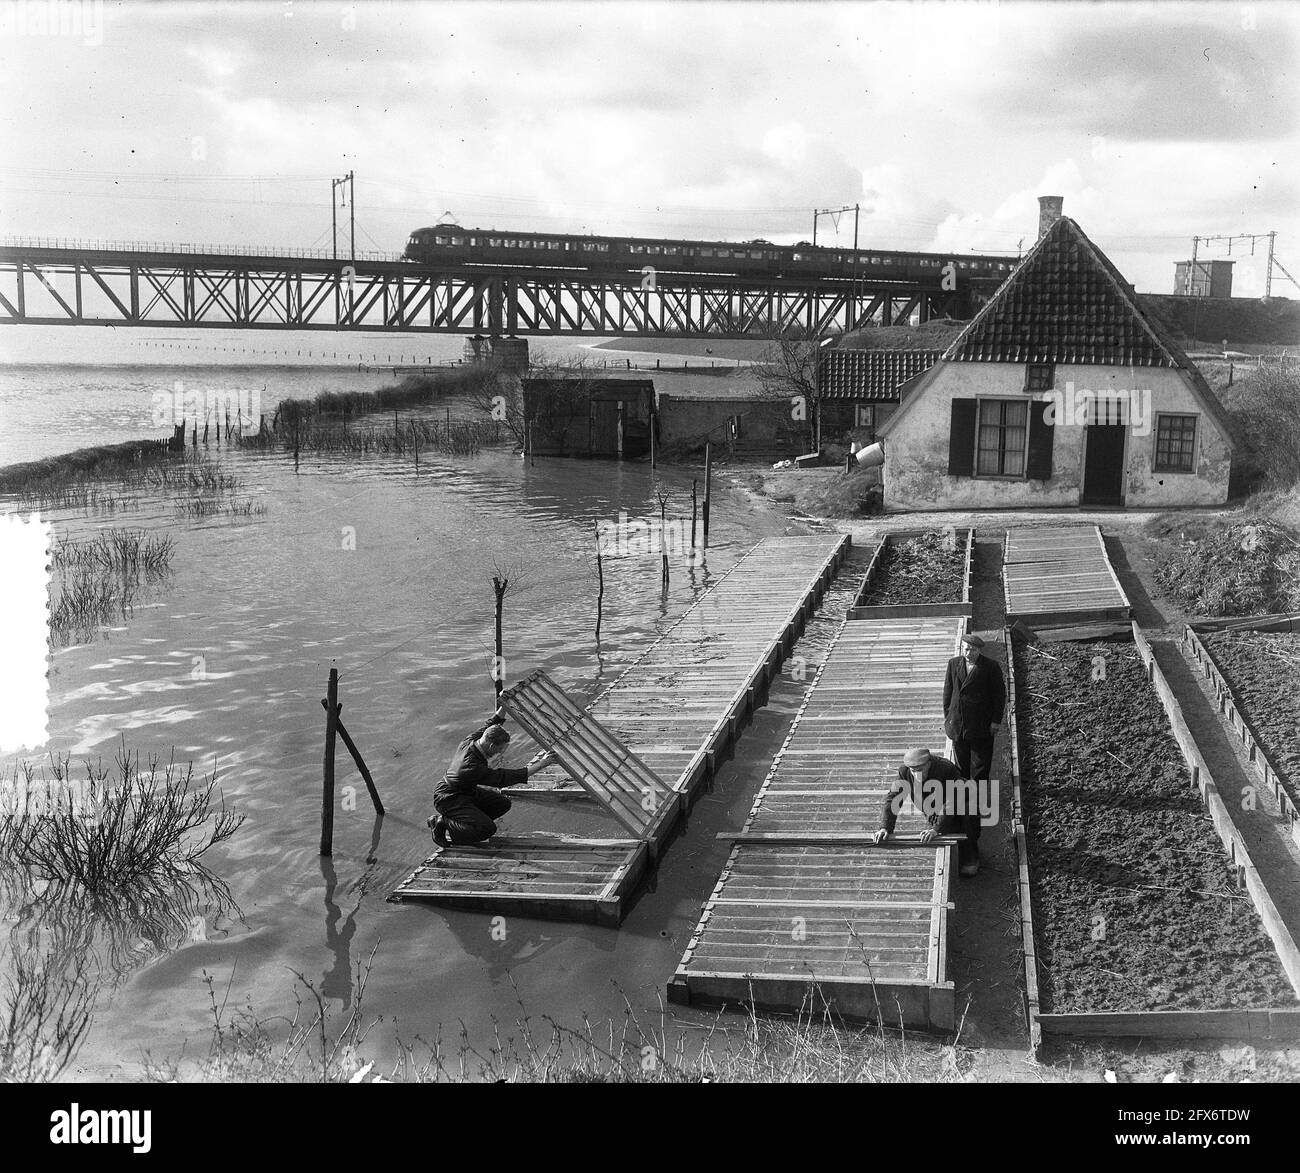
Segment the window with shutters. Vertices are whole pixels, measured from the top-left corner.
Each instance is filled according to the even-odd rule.
[[[856,427],[874,429],[876,425],[876,404],[856,404]]]
[[[1022,400],[992,400],[980,399],[979,404],[975,474],[981,476],[1021,477],[1025,474],[1025,462],[1029,416],[1029,402]]]
[[[1159,414],[1156,418],[1156,448],[1154,472],[1193,472],[1195,468],[1195,446],[1197,417],[1193,415],[1179,415]]]

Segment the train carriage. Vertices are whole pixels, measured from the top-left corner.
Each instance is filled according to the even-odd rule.
[[[658,274],[704,274],[842,280],[865,279],[906,283],[937,281],[945,264],[955,264],[959,282],[1000,284],[1015,265],[1014,258],[984,255],[953,255],[858,249],[855,263],[854,250],[809,244],[777,245],[762,239],[740,242],[587,236],[462,227],[451,222],[413,230],[403,255],[417,264],[462,267],[548,268],[606,273],[624,278],[652,269]]]

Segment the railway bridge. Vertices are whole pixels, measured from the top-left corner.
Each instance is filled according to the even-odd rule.
[[[608,273],[572,268],[425,265],[378,252],[345,259],[307,250],[231,250],[215,247],[45,240],[10,240],[0,244],[0,324],[91,325],[277,330],[330,330],[504,335],[756,338],[795,328],[813,336],[866,326],[925,321],[934,316],[970,317],[998,282],[963,273],[962,259],[955,257],[948,277],[906,281],[880,279],[865,271],[835,278],[666,273],[649,270]]]

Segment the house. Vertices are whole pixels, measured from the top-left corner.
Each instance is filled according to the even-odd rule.
[[[828,348],[819,355],[818,384],[823,433],[825,439],[848,433],[855,439],[868,443],[874,441],[878,430],[900,404],[899,387],[930,368],[940,359],[942,351],[934,349],[889,349],[879,350]]]
[[[1039,240],[1001,287],[930,368],[903,385],[901,404],[878,430],[884,446],[884,491],[887,508],[928,509],[1092,505],[1152,507],[1222,504],[1226,499],[1234,445],[1225,410],[1168,330],[1144,309],[1135,291],[1074,221],[1061,215],[1061,197],[1041,197]]]

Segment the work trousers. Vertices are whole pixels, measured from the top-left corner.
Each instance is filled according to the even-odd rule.
[[[995,742],[994,735],[983,738],[954,739],[952,744],[956,763],[963,778],[989,782]],[[981,827],[978,813],[964,816],[947,816],[954,824],[961,823],[960,827],[953,825],[952,833],[966,833],[967,842],[959,846],[959,866],[978,857],[978,842]]]
[[[479,785],[473,795],[454,794],[435,799],[435,808],[442,817],[449,843],[456,845],[469,845],[479,843],[491,837],[497,829],[496,819],[501,818],[512,806],[511,800],[499,789]]]

